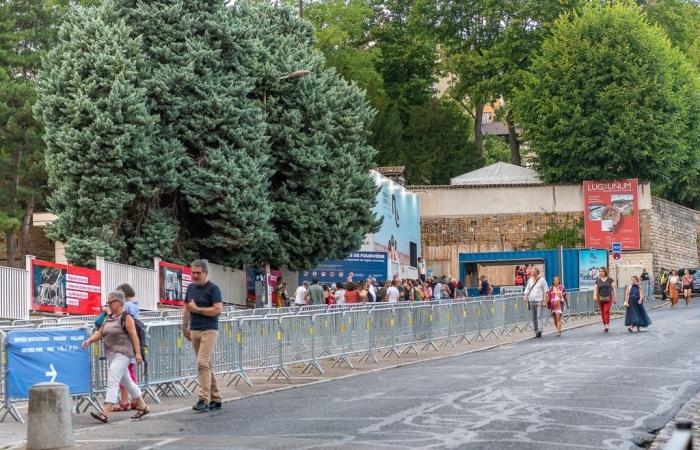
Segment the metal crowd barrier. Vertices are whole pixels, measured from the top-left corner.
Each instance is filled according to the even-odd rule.
[[[303,375],[315,370],[323,375],[322,360],[333,360],[332,367],[354,367],[351,357],[360,357],[355,364],[377,363],[379,354],[383,358],[400,358],[408,353],[426,351],[492,337],[498,339],[517,331],[525,331],[531,327],[531,316],[521,296],[502,296],[481,300],[433,301],[324,306],[320,305],[279,309],[273,308],[227,311],[221,318],[217,345],[211,361],[214,371],[228,385],[242,381],[251,386],[250,373],[269,371],[268,380],[292,379],[291,368],[300,368]],[[147,327],[148,345],[145,364],[139,365],[138,381],[145,393],[157,401],[164,395],[182,396],[191,394],[197,384],[197,364],[192,345],[181,333],[180,311],[169,311],[142,315]],[[106,360],[101,346],[94,346],[91,352],[91,377],[92,389],[88,404],[93,406],[106,389]],[[571,291],[568,296],[570,308],[566,313],[566,321],[596,314],[597,306],[590,291]],[[70,320],[14,321],[20,323],[8,328],[56,327],[86,327],[95,319],[91,316]],[[6,395],[5,376],[8,369],[4,357],[0,365],[0,394],[4,400],[5,416],[14,414]],[[5,352],[5,333],[0,330],[0,348]],[[0,329],[8,329],[7,325],[0,325]]]

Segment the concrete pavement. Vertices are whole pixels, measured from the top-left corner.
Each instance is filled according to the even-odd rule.
[[[199,414],[188,411],[162,415],[135,422],[94,427],[79,434],[80,448],[141,449],[345,448],[350,449],[389,448],[442,448],[487,449],[636,448],[654,438],[652,433],[662,427],[700,388],[700,349],[696,343],[700,334],[700,306],[652,312],[653,326],[647,331],[632,335],[616,320],[610,334],[603,334],[599,326],[583,327],[558,338],[551,335],[483,352],[447,358],[229,402],[220,412]]]

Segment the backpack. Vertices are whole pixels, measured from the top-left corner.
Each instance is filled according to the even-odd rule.
[[[140,345],[140,352],[144,361],[145,361],[146,354],[148,346],[146,342],[147,336],[146,332],[146,328],[143,322],[137,319],[127,312],[123,311],[121,319],[121,325],[122,329],[126,332],[125,323],[125,319],[126,315],[131,316],[134,321],[136,333],[138,337]]]

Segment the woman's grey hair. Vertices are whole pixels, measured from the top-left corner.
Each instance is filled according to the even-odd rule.
[[[192,267],[199,267],[204,273],[208,273],[208,261],[203,259],[199,259],[192,261],[191,266]]]
[[[108,299],[113,299],[118,301],[123,304],[125,301],[125,296],[123,292],[118,290],[117,290],[110,292],[108,295]]]

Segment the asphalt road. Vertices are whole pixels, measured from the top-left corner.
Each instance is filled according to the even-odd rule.
[[[78,435],[82,448],[121,449],[359,449],[382,448],[527,449],[601,449],[636,448],[653,437],[650,433],[662,427],[688,399],[700,391],[700,302],[694,308],[664,309],[652,312],[653,326],[641,333],[629,334],[620,320],[614,321],[611,332],[603,335],[601,326],[590,326],[566,332],[561,339],[551,335],[487,351],[442,359],[229,402],[220,412],[199,414],[189,411],[151,417],[138,422],[101,426]]]

